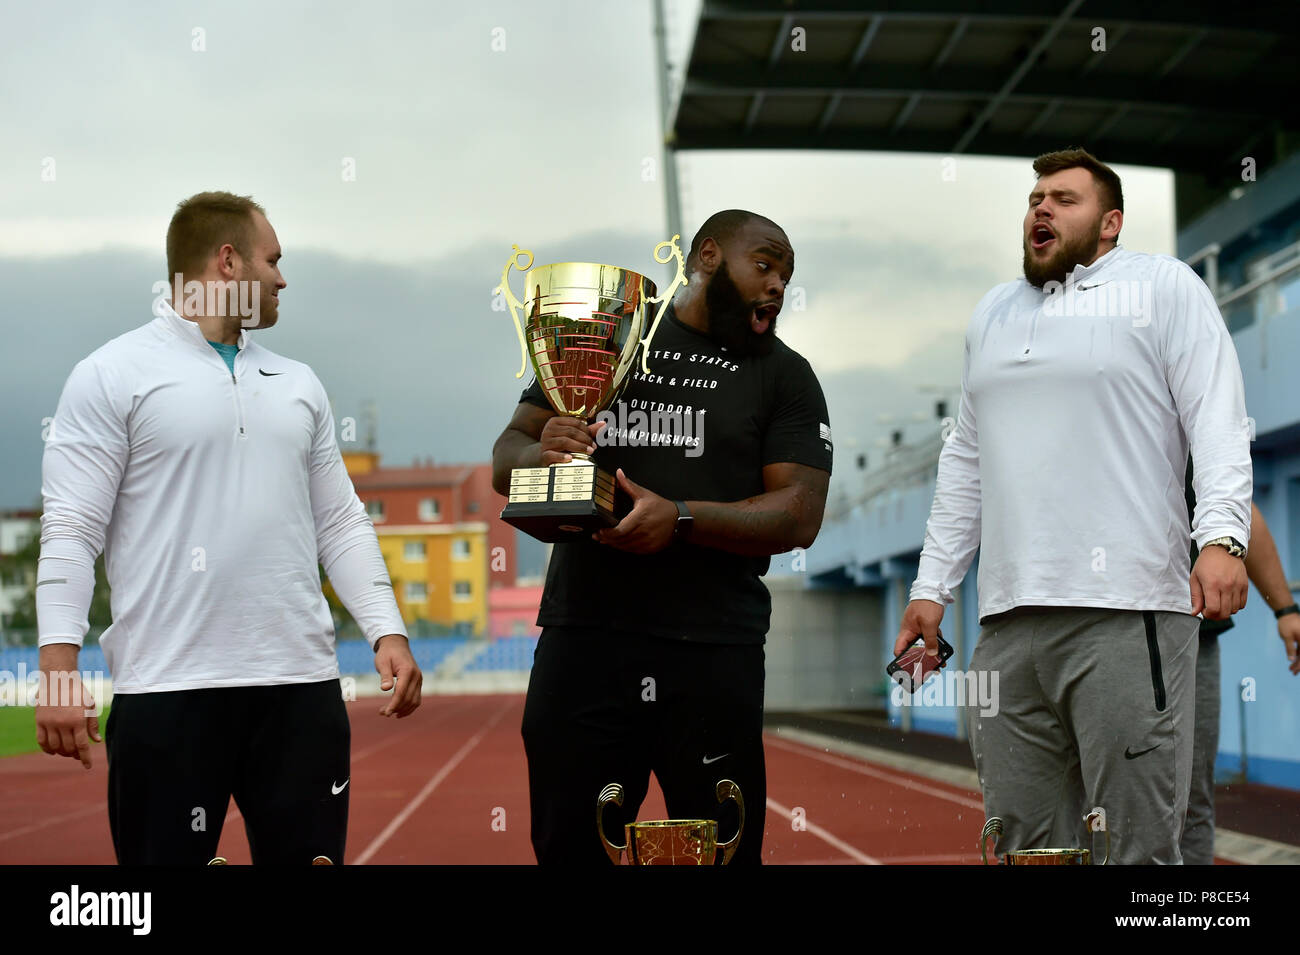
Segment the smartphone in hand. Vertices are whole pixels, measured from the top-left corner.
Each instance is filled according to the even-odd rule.
[[[939,652],[937,656],[926,655],[924,639],[920,637],[892,661],[886,668],[887,675],[907,691],[915,693],[932,673],[941,668],[953,654],[953,647],[943,639],[941,631],[937,631],[938,648]]]

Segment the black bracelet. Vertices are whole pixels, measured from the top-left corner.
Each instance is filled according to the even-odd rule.
[[[1294,603],[1290,605],[1275,611],[1275,618],[1279,619],[1286,614],[1296,613],[1300,614],[1300,606]]]

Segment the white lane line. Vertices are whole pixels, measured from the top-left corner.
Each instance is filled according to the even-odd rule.
[[[53,825],[89,815],[95,812],[106,812],[105,805],[97,803],[69,813],[49,818],[0,834],[0,842],[23,835]]]
[[[833,858],[791,861],[783,861],[775,863],[765,863],[770,865],[773,864],[785,866],[789,865],[798,866],[849,866],[857,864],[853,859],[845,858],[841,856],[837,856]]]
[[[946,854],[936,854],[887,857],[881,861],[887,865],[912,864],[980,864],[981,858],[977,853],[969,853]]]
[[[801,744],[796,744],[767,735],[766,745],[781,749],[884,781],[904,788],[936,797],[973,809],[983,811],[983,801],[962,796],[921,783],[907,777],[883,771],[862,763],[826,754]]]
[[[449,707],[437,713],[429,715],[417,723],[413,722],[414,714],[399,721],[397,726],[385,737],[351,757],[351,763],[356,763],[381,750],[407,737],[411,728],[415,727],[422,730],[437,722],[446,718],[454,711]]]
[[[883,865],[881,861],[862,852],[817,824],[805,820],[803,824],[808,832],[862,864],[867,865]],[[793,813],[791,809],[782,805],[769,797],[766,801],[768,807],[788,820],[793,818]]]
[[[438,771],[421,790],[394,818],[354,861],[352,865],[364,865],[406,821],[470,752],[474,749],[501,718],[517,702],[513,699],[506,702]]]

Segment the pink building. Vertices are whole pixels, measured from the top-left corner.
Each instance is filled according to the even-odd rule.
[[[497,586],[488,591],[489,609],[488,636],[492,639],[513,636],[539,636],[540,630],[535,623],[544,587],[539,586]]]

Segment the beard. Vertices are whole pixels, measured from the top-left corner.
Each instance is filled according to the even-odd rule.
[[[278,317],[278,299],[274,297],[277,290],[275,280],[267,281],[259,277],[251,268],[241,273],[240,310],[228,314],[238,315],[240,328],[251,331],[270,328],[274,326]]]
[[[729,352],[742,356],[766,356],[774,349],[777,316],[772,317],[766,330],[760,334],[753,331],[751,319],[756,303],[746,302],[730,275],[724,260],[711,279],[705,291],[705,302],[709,323],[709,337]]]
[[[1063,283],[1067,275],[1079,264],[1090,261],[1096,254],[1100,239],[1101,219],[1099,218],[1090,229],[1070,240],[1058,234],[1056,250],[1045,260],[1033,259],[1029,237],[1025,238],[1023,244],[1023,268],[1025,277],[1030,284],[1041,289],[1048,282]]]

